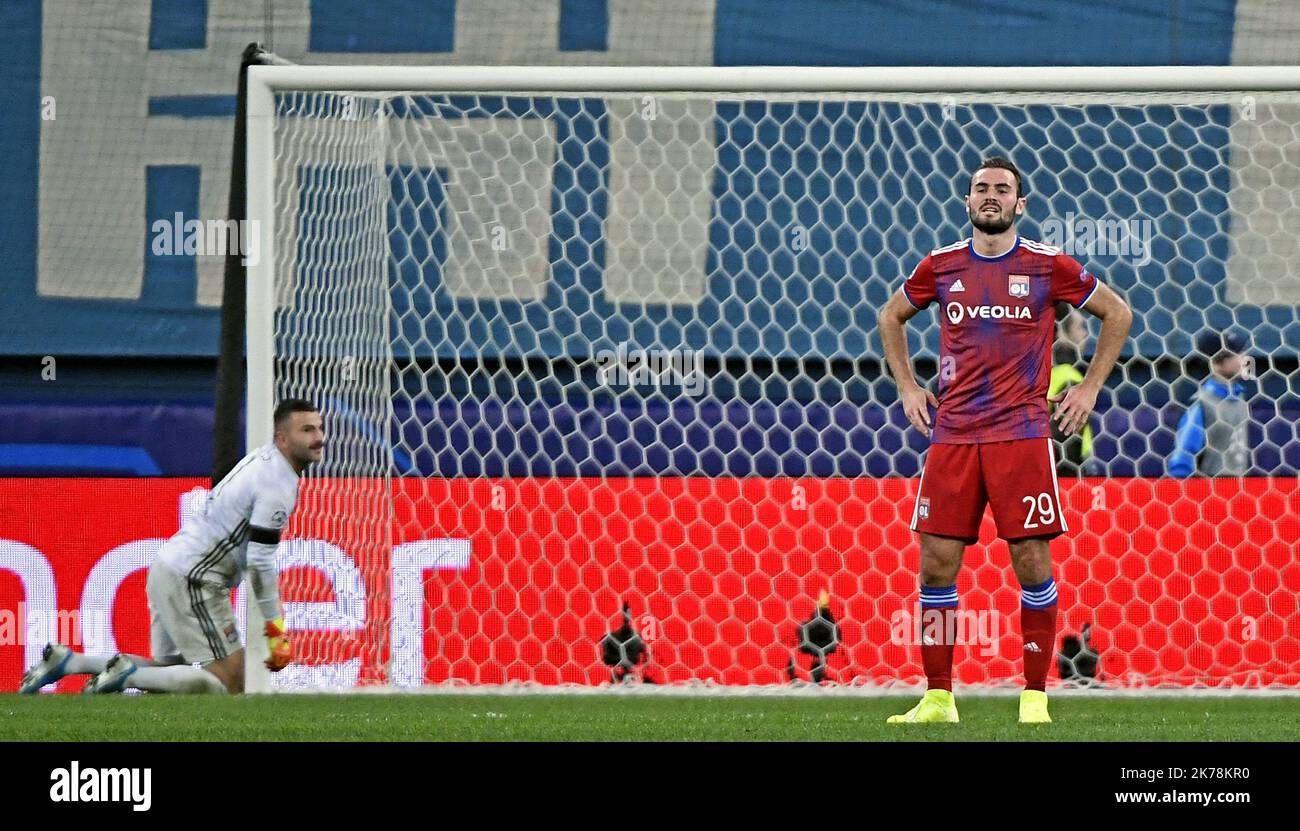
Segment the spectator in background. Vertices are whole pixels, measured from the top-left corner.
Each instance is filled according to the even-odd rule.
[[[1210,375],[1201,385],[1193,402],[1179,421],[1174,450],[1168,461],[1168,471],[1171,476],[1188,477],[1198,472],[1206,476],[1245,476],[1251,467],[1251,456],[1248,437],[1249,405],[1244,396],[1245,386],[1240,379],[1248,359],[1243,355],[1247,348],[1247,339],[1239,332],[1206,332],[1197,339],[1196,346],[1199,356],[1209,361]]]
[[[1051,371],[1048,394],[1049,398],[1084,380],[1083,370],[1086,366],[1083,350],[1089,335],[1087,324],[1082,314],[1067,304],[1058,304],[1057,317],[1057,339],[1053,349],[1053,366]],[[1052,434],[1056,443],[1057,471],[1061,476],[1102,476],[1101,466],[1093,456],[1093,433],[1090,424],[1086,424],[1074,435],[1065,435],[1060,431],[1056,421],[1052,421]],[[1056,406],[1049,404],[1049,413]]]

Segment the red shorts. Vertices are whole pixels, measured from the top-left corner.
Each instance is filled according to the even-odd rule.
[[[929,447],[922,471],[921,483],[911,525],[912,531],[962,539],[969,544],[977,541],[986,503],[991,505],[999,536],[1007,541],[1033,537],[1055,537],[1068,530],[1061,509],[1051,438],[1034,438],[981,444],[934,444]]]

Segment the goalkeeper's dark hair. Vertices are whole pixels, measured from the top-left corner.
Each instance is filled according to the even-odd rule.
[[[971,172],[967,192],[969,192],[976,174],[982,169],[1001,169],[1010,171],[1014,175],[1017,185],[1017,198],[1023,198],[1024,192],[1022,174],[1013,162],[1005,157],[993,156],[984,159],[975,170]]]
[[[292,414],[298,412],[319,412],[318,407],[308,400],[299,398],[288,398],[279,402],[274,411],[273,418],[274,429],[279,430],[286,419]]]

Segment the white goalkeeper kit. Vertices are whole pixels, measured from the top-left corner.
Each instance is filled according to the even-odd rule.
[[[235,588],[248,570],[264,618],[272,621],[281,617],[277,583],[276,552],[280,534],[297,503],[299,476],[282,453],[273,445],[267,444],[245,456],[214,488],[202,510],[160,549],[158,560],[192,583],[223,589]]]

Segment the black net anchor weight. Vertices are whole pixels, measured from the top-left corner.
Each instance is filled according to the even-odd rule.
[[[629,604],[625,599],[622,608],[622,625],[605,635],[600,642],[603,663],[610,667],[612,680],[616,683],[631,683],[636,681],[636,667],[648,658],[649,654],[648,646],[633,627]]]
[[[1091,644],[1091,624],[1085,624],[1079,635],[1065,635],[1062,640],[1062,645],[1057,657],[1059,674],[1062,681],[1071,681],[1083,685],[1099,686],[1100,676],[1099,668],[1100,656]]]
[[[830,599],[828,591],[822,589],[816,611],[810,619],[799,625],[797,632],[798,640],[798,651],[811,656],[813,660],[809,672],[812,682],[819,684],[826,678],[826,658],[837,649],[841,641],[841,632],[830,609]],[[796,655],[792,655],[787,668],[787,675],[791,681],[795,681],[797,676]]]

